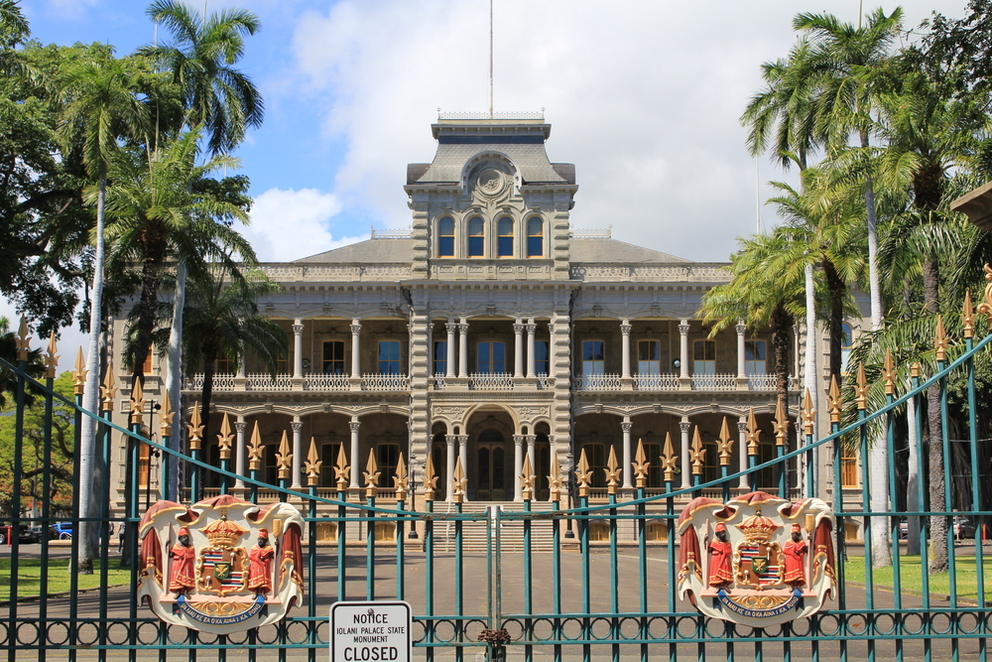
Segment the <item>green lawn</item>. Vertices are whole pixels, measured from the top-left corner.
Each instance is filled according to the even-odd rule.
[[[41,563],[39,559],[27,559],[21,558],[18,564],[17,582],[19,598],[39,596],[41,589]],[[47,593],[51,595],[70,591],[69,559],[51,559],[48,564]],[[130,570],[118,568],[118,560],[108,563],[108,586],[126,585],[130,580]],[[2,558],[0,562],[0,602],[10,599],[10,558]],[[86,575],[78,575],[78,586],[79,590],[99,587],[101,578],[99,560],[94,560],[94,574]]]
[[[956,578],[957,596],[959,600],[976,601],[977,597],[976,559],[974,555],[969,556],[959,555],[956,559]],[[923,595],[923,587],[919,555],[914,556],[900,556],[898,560],[901,592],[909,594]],[[849,557],[845,565],[845,579],[850,582],[865,583],[865,568],[864,559],[860,557]],[[948,572],[928,575],[929,585],[929,594],[934,595],[947,596],[951,593],[950,576]],[[894,584],[894,566],[873,569],[873,586],[892,588]],[[985,554],[983,561],[984,596],[986,601],[992,600],[992,558]]]

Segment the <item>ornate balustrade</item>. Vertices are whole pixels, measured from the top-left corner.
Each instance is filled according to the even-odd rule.
[[[504,391],[513,390],[513,375],[506,373],[472,373],[469,377],[469,390],[481,390]]]
[[[395,374],[367,374],[362,376],[362,391],[404,391],[409,389],[409,379],[407,375]]]
[[[704,391],[720,391],[735,390],[737,386],[737,375],[733,374],[712,374],[708,375],[694,375],[691,377],[693,390]]]
[[[648,375],[638,375],[634,377],[634,385],[635,389],[645,391],[674,391],[680,389],[679,374],[650,374]]]

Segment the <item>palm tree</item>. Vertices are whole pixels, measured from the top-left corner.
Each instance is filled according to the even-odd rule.
[[[136,151],[128,152],[128,158],[120,159],[114,172],[115,182],[108,192],[108,210],[113,222],[108,225],[108,237],[113,240],[110,261],[116,274],[126,274],[134,264],[140,265],[140,293],[134,317],[135,346],[131,358],[134,380],[144,381],[143,366],[151,347],[159,304],[158,296],[168,261],[183,261],[191,271],[203,272],[213,257],[236,252],[249,260],[255,260],[251,246],[229,225],[232,220],[248,221],[246,195],[233,195],[208,175],[221,168],[233,167],[238,163],[229,157],[217,156],[197,165],[199,131],[193,130],[149,155]]]
[[[246,352],[262,360],[274,375],[278,359],[285,357],[288,351],[288,338],[284,330],[272,320],[259,313],[257,302],[262,296],[280,290],[281,286],[271,281],[260,271],[250,270],[244,273],[218,263],[212,267],[207,278],[190,279],[188,302],[184,317],[186,345],[184,353],[188,365],[195,369],[198,365],[204,376],[201,397],[203,416],[204,438],[209,438],[210,409],[213,381],[217,359],[231,360],[235,367],[243,365]]]
[[[173,82],[181,90],[183,113],[180,125],[193,129],[201,127],[209,134],[208,146],[213,153],[227,152],[241,142],[248,127],[261,125],[264,108],[262,98],[249,78],[233,67],[242,56],[244,45],[243,38],[256,32],[260,26],[257,16],[245,10],[231,10],[199,16],[185,4],[171,0],[156,0],[146,12],[157,23],[162,23],[172,34],[174,43],[144,48],[140,52],[158,62],[160,68],[170,74]],[[167,388],[174,405],[179,408],[183,319],[185,295],[186,264],[180,260],[177,264],[177,274],[173,305],[173,315],[168,347],[169,367]]]
[[[105,248],[105,206],[108,176],[114,161],[120,154],[122,140],[143,135],[148,127],[147,111],[139,97],[138,78],[127,62],[109,56],[83,61],[70,68],[65,74],[64,93],[67,100],[62,120],[61,135],[68,152],[80,143],[83,161],[90,176],[97,184],[95,195],[96,210],[95,247],[92,285],[90,295],[90,337],[87,361],[89,367],[83,405],[88,412],[98,411],[98,390],[100,379],[99,342],[102,324]],[[82,548],[79,565],[80,572],[92,573],[92,560],[97,552],[96,528],[85,519],[96,516],[96,505],[91,497],[100,490],[83,490],[80,499]],[[96,482],[101,469],[95,466],[95,425],[92,419],[86,419],[81,430],[79,472],[84,485]]]

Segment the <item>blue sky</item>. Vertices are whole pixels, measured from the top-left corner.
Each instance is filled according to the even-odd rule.
[[[749,158],[738,119],[749,97],[761,88],[760,63],[786,56],[795,39],[790,20],[799,11],[828,11],[847,21],[857,21],[859,0],[696,0],[494,0],[494,93],[496,111],[541,111],[553,128],[547,151],[553,162],[575,163],[579,188],[571,218],[576,228],[612,228],[612,237],[697,261],[724,261],[736,248],[735,238],[756,231],[759,204],[773,193],[760,182],[788,177],[769,161]],[[248,40],[241,67],[259,85],[266,103],[265,121],[236,153],[256,199],[251,228],[244,229],[263,261],[294,260],[367,237],[370,229],[407,228],[410,217],[403,188],[407,163],[431,161],[435,149],[429,126],[439,111],[483,111],[488,105],[489,1],[483,0],[206,0],[208,13],[237,5],[257,13],[263,29]],[[123,55],[156,38],[143,0],[21,0],[35,37],[44,43],[109,42]],[[906,28],[915,26],[934,9],[951,16],[963,16],[965,0],[903,1]],[[772,209],[759,212],[766,228],[776,223]],[[190,5],[202,12],[204,0],[193,0]]]

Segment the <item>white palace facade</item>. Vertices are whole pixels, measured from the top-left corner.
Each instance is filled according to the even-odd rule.
[[[401,454],[411,473],[414,503],[421,502],[425,459],[429,452],[439,480],[437,500],[452,498],[450,481],[459,457],[466,479],[465,502],[512,502],[522,500],[521,475],[525,456],[537,477],[534,500],[547,500],[553,461],[570,477],[583,450],[593,474],[593,497],[605,497],[605,468],[612,447],[622,467],[621,498],[635,493],[631,465],[640,441],[650,461],[648,492],[664,488],[659,456],[669,435],[679,457],[675,487],[691,486],[690,444],[697,430],[707,450],[703,480],[720,476],[716,441],[726,418],[735,437],[731,473],[747,467],[744,427],[752,409],[761,430],[760,461],[775,456],[774,379],[768,330],[737,325],[715,335],[697,316],[704,293],[729,279],[723,263],[698,263],[613,239],[608,232],[583,232],[570,227],[570,214],[577,189],[574,165],[550,162],[545,148],[551,129],[541,116],[492,119],[442,117],[431,127],[438,146],[433,162],[408,165],[406,186],[413,223],[407,233],[374,234],[371,239],[287,263],[262,265],[266,274],[283,288],[258,303],[262,312],[285,328],[291,352],[274,377],[249,356],[240,372],[219,364],[212,397],[211,434],[226,412],[236,439],[231,467],[246,475],[246,445],[257,424],[264,447],[262,478],[276,484],[278,444],[286,433],[292,448],[291,487],[307,490],[303,464],[313,441],[322,462],[318,491],[331,497],[335,483],[334,464],[342,445],[350,461],[350,488],[358,495],[369,453],[377,458],[382,499],[390,497],[396,463]],[[146,387],[147,399],[160,398],[166,360],[154,356]],[[800,379],[790,381],[789,448],[795,448]],[[802,375],[803,336],[795,332],[788,358],[793,375]],[[201,375],[187,375],[184,404],[200,399]],[[217,463],[217,447],[207,434],[206,457]],[[158,471],[144,470],[151,489]],[[775,485],[770,475],[760,478],[766,488]],[[123,337],[121,321],[113,335]]]

